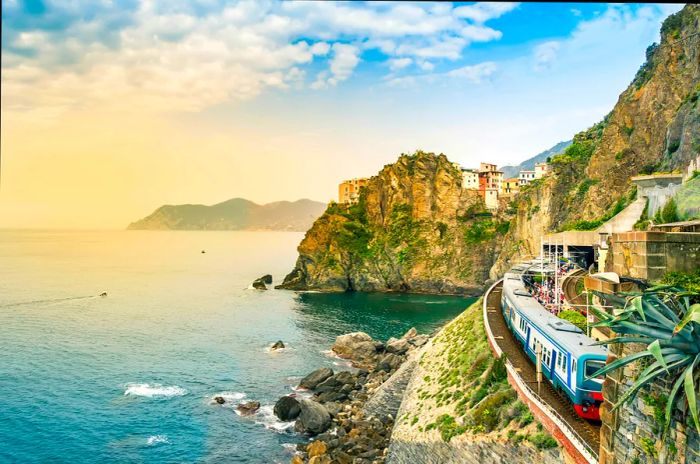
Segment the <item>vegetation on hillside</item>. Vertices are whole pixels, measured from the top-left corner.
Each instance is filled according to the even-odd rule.
[[[498,359],[494,357],[488,344],[484,328],[481,298],[445,328],[433,341],[435,347],[442,349],[428,358],[424,355],[419,364],[426,368],[433,366],[433,375],[425,377],[418,395],[420,402],[412,419],[409,415],[403,419],[414,425],[424,409],[446,411],[424,426],[423,431],[436,429],[444,441],[449,441],[457,436],[469,433],[475,435],[490,433],[502,434],[513,442],[530,441],[538,450],[557,446],[556,441],[543,430],[539,424],[534,425],[534,417],[525,404],[518,400],[515,392],[508,382],[504,358]]]

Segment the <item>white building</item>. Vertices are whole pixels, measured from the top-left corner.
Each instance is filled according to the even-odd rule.
[[[531,181],[535,179],[535,172],[534,170],[532,171],[520,171],[519,174],[518,178],[519,182],[519,185],[522,186],[529,184]]]
[[[479,190],[479,171],[475,169],[461,168],[462,178],[462,188],[470,190]]]

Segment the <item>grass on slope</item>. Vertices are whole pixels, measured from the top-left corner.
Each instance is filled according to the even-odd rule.
[[[445,412],[424,427],[425,431],[435,429],[439,432],[443,440],[449,442],[453,437],[467,433],[475,435],[489,433],[503,435],[513,442],[529,441],[539,449],[553,448],[558,444],[537,424],[527,406],[517,399],[516,393],[508,383],[504,359],[495,359],[488,344],[483,324],[482,299],[480,299],[446,327],[433,341],[434,348],[425,354],[420,361],[421,367],[430,367],[432,375],[423,377],[423,384],[418,393],[420,401],[417,413],[438,409]],[[410,421],[415,425],[418,421],[417,415]]]

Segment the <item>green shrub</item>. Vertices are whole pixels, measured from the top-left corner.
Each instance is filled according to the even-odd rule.
[[[558,446],[558,444],[552,436],[545,432],[540,432],[526,438],[539,450],[550,449]]]
[[[675,287],[679,287],[692,292],[700,292],[700,268],[687,272],[670,272],[665,275],[662,280],[663,284],[671,285]]]
[[[559,312],[558,317],[570,322],[579,328],[586,334],[587,326],[586,317],[578,312],[570,310]]]

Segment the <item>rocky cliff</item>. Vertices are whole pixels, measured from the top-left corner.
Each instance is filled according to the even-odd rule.
[[[498,259],[491,271],[491,277],[500,276],[513,261],[537,254],[542,233],[567,229],[593,229],[625,207],[634,198],[635,192],[629,177],[641,174],[684,169],[700,151],[700,115],[698,107],[700,92],[700,6],[690,5],[667,19],[662,25],[660,45],[654,44],[647,49],[647,58],[628,88],[621,94],[613,110],[599,123],[575,136],[572,145],[552,160],[553,174],[530,185],[518,198],[516,204],[517,212]]]
[[[443,155],[418,152],[412,155],[401,155],[397,162],[386,166],[375,176],[371,178],[361,194],[359,203],[351,206],[332,203],[307,233],[298,248],[299,256],[295,267],[280,287],[290,289],[355,290],[366,291],[400,291],[434,293],[478,293],[482,288],[497,254],[500,240],[508,227],[508,222],[487,212],[477,192],[462,189],[461,171]]]

